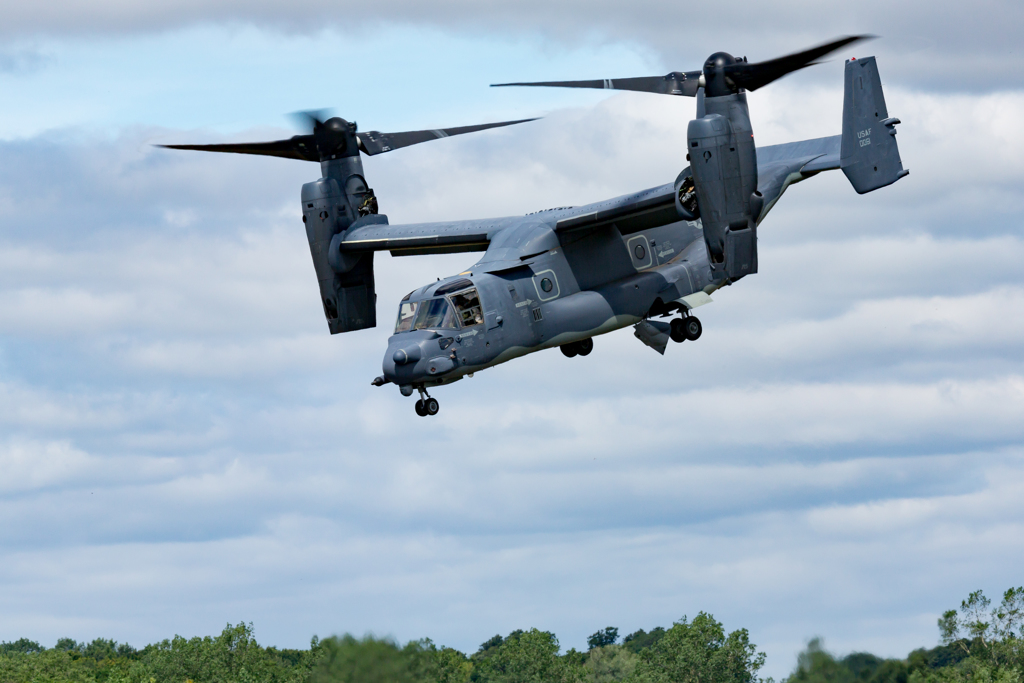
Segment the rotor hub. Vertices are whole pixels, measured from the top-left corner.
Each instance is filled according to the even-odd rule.
[[[355,137],[357,127],[354,122],[349,122],[339,117],[333,117],[316,126],[314,132],[319,153],[322,160],[358,154],[358,143]]]
[[[725,52],[716,52],[708,57],[703,67],[703,74],[705,82],[705,94],[709,97],[723,96],[737,92],[735,86],[729,82],[726,76],[726,68],[739,62],[736,58]]]

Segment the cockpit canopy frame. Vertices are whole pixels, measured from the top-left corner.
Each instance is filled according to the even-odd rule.
[[[424,329],[441,329],[456,330],[483,324],[484,318],[477,287],[469,279],[460,279],[442,285],[434,292],[434,296],[411,302],[411,293],[404,298],[400,304],[395,330],[395,334]]]

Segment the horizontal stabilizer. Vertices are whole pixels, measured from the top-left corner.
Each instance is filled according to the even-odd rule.
[[[908,174],[908,170],[903,169],[896,140],[896,125],[900,123],[898,118],[889,118],[875,58],[869,57],[862,59],[851,59],[846,62],[842,141],[841,146],[840,167],[858,193],[863,194],[891,184]]]

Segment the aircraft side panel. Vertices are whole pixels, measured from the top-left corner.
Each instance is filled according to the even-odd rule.
[[[658,267],[675,259],[695,241],[702,240],[702,233],[699,221],[680,221],[628,235],[622,235],[636,272]]]
[[[565,258],[574,275],[580,290],[592,289],[608,282],[627,277],[636,272],[622,235],[616,225],[612,224],[593,229],[560,233],[559,237],[565,254]]]
[[[544,312],[546,332],[540,342],[559,345],[590,337],[594,332],[616,318],[616,312],[611,304],[599,291],[583,291],[544,306]]]
[[[495,284],[487,289],[493,297],[501,299],[504,303],[500,305],[507,311],[503,316],[502,327],[506,345],[514,345],[526,347],[532,347],[539,343],[539,332],[534,310],[540,306],[533,294],[533,270],[524,265],[518,268],[500,273],[492,276]],[[486,276],[481,276],[480,281],[484,280]]]

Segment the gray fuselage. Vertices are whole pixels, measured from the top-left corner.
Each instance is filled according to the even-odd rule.
[[[723,281],[713,279],[700,222],[679,221],[622,236],[615,226],[581,235],[571,232],[557,233],[554,226],[575,216],[584,216],[601,208],[601,204],[553,211],[522,217],[496,232],[482,260],[466,271],[415,290],[400,304],[398,331],[390,339],[383,363],[384,378],[410,392],[413,388],[441,385],[529,353],[594,337],[641,322],[651,311],[695,292],[712,290]],[[480,315],[458,308],[466,299],[458,293],[474,290],[479,300]],[[415,304],[419,310],[420,324],[402,324],[402,311],[409,312]],[[446,319],[430,318],[426,314],[450,306],[453,312]]]

